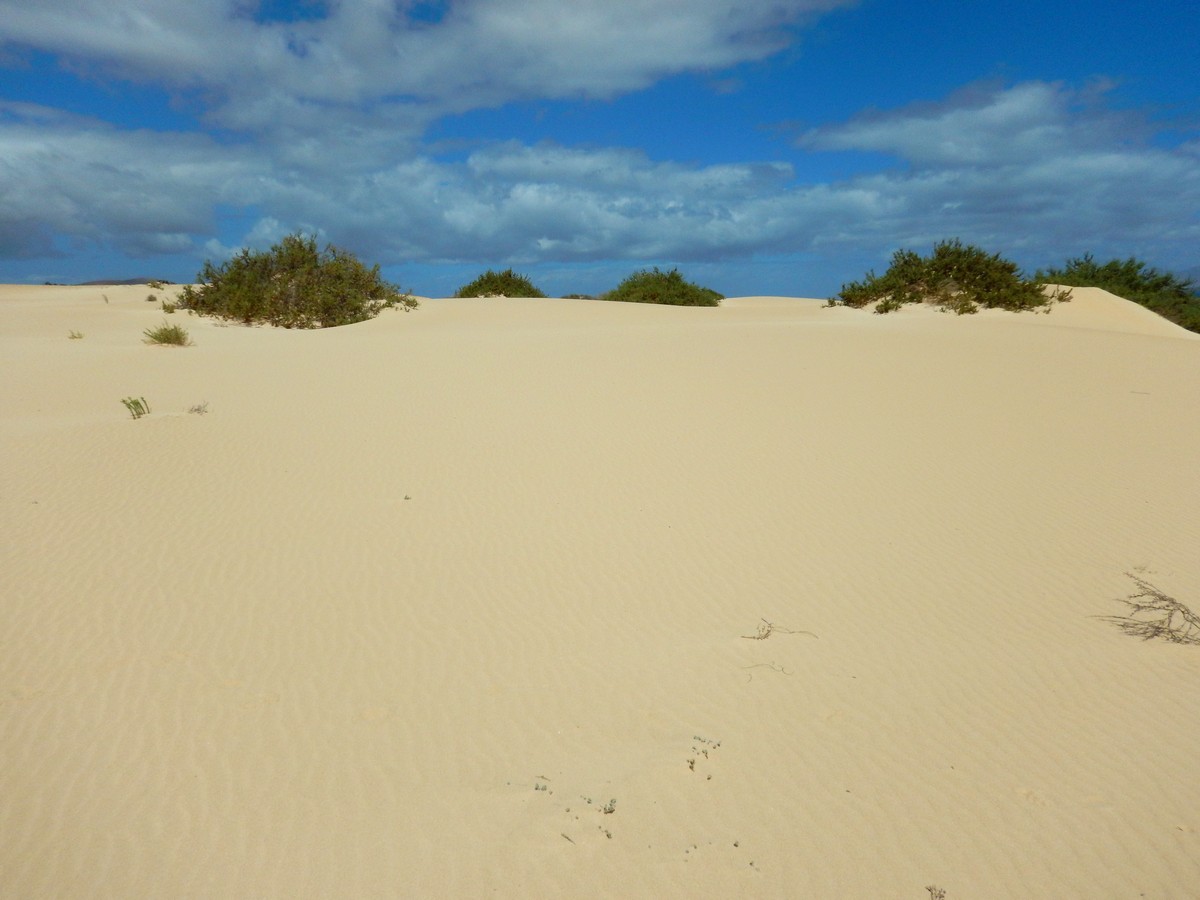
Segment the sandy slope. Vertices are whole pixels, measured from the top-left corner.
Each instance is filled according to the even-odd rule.
[[[953,317],[918,307],[885,317],[780,298],[737,298],[714,310],[551,300],[437,300],[360,325],[314,333],[238,327],[177,315],[196,341],[187,350],[144,346],[141,331],[163,319],[142,288],[0,288],[0,763],[0,893],[7,897],[925,897],[930,883],[959,898],[1186,898],[1200,885],[1200,730],[1195,703],[1200,647],[1137,641],[1093,616],[1121,612],[1131,570],[1200,610],[1200,339],[1102,291],[1085,291],[1049,315]],[[145,395],[154,412],[135,423],[118,401]]]

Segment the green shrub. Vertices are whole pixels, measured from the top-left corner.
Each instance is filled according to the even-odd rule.
[[[378,265],[368,268],[352,254],[331,245],[319,252],[314,238],[297,234],[287,236],[268,252],[252,252],[246,249],[219,268],[207,261],[198,277],[199,287],[185,286],[179,297],[179,305],[200,314],[241,321],[246,324],[265,323],[288,328],[319,328],[351,324],[372,318],[385,308],[398,307],[408,310],[417,307],[417,300],[380,278]]]
[[[1084,287],[1091,286],[1098,287],[1150,309],[1167,319],[1191,331],[1200,333],[1200,299],[1192,282],[1167,273],[1161,273],[1137,259],[1113,260],[1103,264],[1097,264],[1091,254],[1078,258],[1070,259],[1064,268],[1037,272],[1035,278],[1040,282]]]
[[[664,273],[656,267],[651,270],[641,270],[627,277],[617,288],[600,296],[600,300],[662,304],[671,305],[716,307],[724,297],[715,291],[686,281],[676,268]]]
[[[182,326],[169,324],[165,322],[156,328],[145,330],[145,342],[151,344],[177,346],[190,346],[191,341],[187,332]]]
[[[459,288],[454,296],[460,298],[483,297],[495,296],[544,298],[546,295],[533,285],[529,279],[516,273],[510,268],[499,273],[490,269],[470,283]]]
[[[980,307],[1005,309],[1013,311],[1048,309],[1054,301],[1069,300],[1069,291],[1057,291],[1047,294],[1038,283],[1023,280],[1016,264],[955,239],[936,244],[930,257],[922,257],[913,251],[899,250],[894,253],[890,267],[881,277],[869,272],[863,281],[844,284],[839,294],[830,300],[830,305],[844,305],[859,308],[875,302],[875,313],[887,313],[909,303],[928,302],[959,314],[976,313]]]

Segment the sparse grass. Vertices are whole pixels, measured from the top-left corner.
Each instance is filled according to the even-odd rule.
[[[133,398],[133,397],[122,398],[121,402],[127,409],[135,420],[150,413],[150,406],[144,397]]]
[[[161,306],[163,312],[167,314],[173,314],[179,306],[175,303],[167,300],[163,300]]]
[[[152,302],[150,303],[158,302],[158,298],[155,294],[151,293],[146,298],[146,302]]]
[[[165,322],[161,325],[152,329],[145,330],[145,343],[168,346],[189,346],[191,341],[187,331],[181,325],[170,325]]]
[[[510,268],[499,273],[489,269],[471,282],[459,288],[454,296],[458,298],[491,297],[522,297],[543,298],[547,296],[541,291],[525,276],[516,273]]]
[[[71,330],[68,335],[69,340],[78,340],[83,338],[84,334],[76,330]]]
[[[208,401],[204,401],[200,403],[192,405],[188,410],[189,414],[204,415],[208,413]]]
[[[599,300],[651,303],[655,304],[712,307],[719,306],[724,297],[715,291],[686,281],[676,268],[664,273],[656,267],[651,270],[641,270],[630,275],[617,288],[599,296]]]
[[[1114,624],[1127,634],[1147,640],[1157,638],[1180,644],[1200,645],[1200,617],[1181,602],[1166,594],[1146,580],[1127,572],[1127,576],[1137,585],[1140,591],[1118,600],[1129,608],[1129,614],[1124,616],[1111,615],[1097,617]]]

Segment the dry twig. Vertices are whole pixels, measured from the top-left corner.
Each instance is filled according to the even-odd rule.
[[[766,640],[772,633],[777,632],[787,634],[804,634],[817,637],[814,633],[808,631],[798,630],[792,630],[780,627],[765,619],[762,619],[755,635],[743,635],[742,638],[756,640]]]
[[[1181,602],[1167,595],[1147,581],[1127,572],[1126,574],[1142,590],[1118,601],[1126,604],[1130,610],[1129,616],[1101,616],[1097,617],[1115,624],[1126,633],[1147,640],[1159,638],[1175,643],[1200,645],[1200,617]]]

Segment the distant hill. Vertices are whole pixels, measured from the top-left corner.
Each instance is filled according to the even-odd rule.
[[[159,279],[148,277],[138,277],[134,278],[120,280],[114,279],[86,281],[78,284],[81,286],[111,286],[128,285],[147,284],[151,282],[156,282],[164,284],[170,284],[174,283],[164,279]]]

